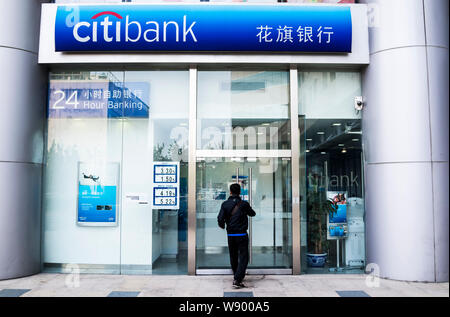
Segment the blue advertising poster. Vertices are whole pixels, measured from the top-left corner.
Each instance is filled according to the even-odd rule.
[[[102,81],[98,82],[88,81],[57,81],[55,80],[50,82],[49,94],[48,113],[48,118],[119,118],[123,117],[142,118],[149,118],[149,82],[127,82],[125,86],[120,82]]]
[[[326,52],[347,53],[351,52],[352,32],[351,9],[347,6],[307,6],[285,5],[281,6],[265,5],[189,5],[185,4],[169,5],[132,5],[106,5],[100,6],[86,5],[58,6],[55,23],[55,48],[57,52],[70,51],[229,51],[252,52]]]
[[[103,223],[109,222],[114,223],[116,222],[116,211],[117,205],[116,201],[117,193],[117,186],[79,185],[78,208],[78,222]]]
[[[333,216],[330,216],[330,223],[343,223],[347,222],[347,205],[343,204],[339,204],[338,203],[337,208],[338,206],[337,213],[333,214]]]
[[[79,162],[78,167],[78,193],[77,222],[79,226],[113,226],[117,225],[118,202],[119,167],[119,163],[105,163],[99,164]]]
[[[327,239],[342,239],[346,238],[348,233],[347,226],[347,192],[327,191],[327,198],[335,204],[338,210],[334,213],[329,215],[327,219],[327,225],[328,229],[327,234]]]

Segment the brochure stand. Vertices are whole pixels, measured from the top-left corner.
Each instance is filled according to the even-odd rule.
[[[346,200],[347,192],[339,192],[327,191],[327,198],[331,200],[337,204],[337,209],[336,213],[327,217],[327,240],[336,240],[336,268],[329,268],[329,272],[340,272],[344,269],[340,267],[340,263],[341,245],[340,241],[346,239],[348,234],[347,213],[347,204]]]

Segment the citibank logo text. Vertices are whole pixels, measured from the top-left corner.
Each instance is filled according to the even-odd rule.
[[[104,11],[93,15],[90,22],[84,21],[76,23],[73,28],[73,36],[76,41],[82,43],[97,42],[100,37],[105,42],[119,42],[123,41],[128,42],[137,42],[143,39],[146,42],[165,42],[172,39],[176,42],[186,42],[189,40],[197,42],[194,27],[197,21],[188,21],[187,15],[183,16],[181,25],[175,21],[163,21],[161,26],[157,21],[146,21],[144,25],[139,22],[130,18],[130,15],[126,15],[124,19],[119,13],[111,11]],[[122,39],[122,29],[124,29],[124,35]],[[101,21],[96,19],[103,17]],[[113,20],[109,19],[114,16]]]

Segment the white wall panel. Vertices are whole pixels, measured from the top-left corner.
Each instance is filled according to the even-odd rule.
[[[5,46],[17,48],[37,53],[39,37],[37,31],[39,29],[40,15],[39,15],[41,3],[49,1],[37,0],[0,0],[0,46]]]
[[[439,46],[449,48],[449,0],[424,0],[425,15],[426,29],[426,37],[427,45]]]
[[[415,47],[392,50],[372,55],[370,67],[366,71],[363,77],[363,90],[366,107],[363,112],[364,137],[365,155],[368,163],[431,161],[430,142],[430,133],[427,82],[426,53],[425,47]]]
[[[0,47],[0,95],[2,99],[0,103],[0,152],[0,161],[10,161],[42,163],[43,153],[43,133],[45,118],[45,97],[47,92],[45,81],[45,74],[37,63],[37,55],[20,50]]]
[[[433,163],[433,186],[434,196],[433,196],[435,224],[435,242],[436,254],[435,258],[436,264],[436,282],[448,282],[449,278],[449,197],[449,162],[440,163]]]
[[[368,252],[367,263],[375,263],[379,266],[381,277],[398,280],[421,281],[434,281],[434,245],[432,179],[431,174],[431,163],[421,163],[399,164],[368,164],[366,168],[366,177],[367,181],[366,190],[366,241]]]
[[[430,115],[432,144],[432,161],[449,161],[449,82],[449,49],[427,46],[428,58],[429,91],[430,97]]]
[[[423,14],[423,4],[422,0],[363,0],[362,2],[369,4],[369,9],[373,23],[373,27],[369,27],[370,50],[370,54],[389,49],[410,46],[425,45],[424,19]]]
[[[0,280],[35,274],[40,271],[40,230],[41,220],[40,216],[41,194],[41,175],[42,169],[40,164],[16,163],[0,162],[0,250]]]

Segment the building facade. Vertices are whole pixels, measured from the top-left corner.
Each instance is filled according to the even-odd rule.
[[[243,3],[184,1],[170,4],[163,1],[61,1],[5,0],[1,2],[0,54],[2,103],[0,121],[0,188],[2,205],[0,227],[0,280],[45,272],[73,272],[124,274],[230,274],[226,235],[216,224],[221,202],[227,198],[229,185],[238,182],[242,188],[241,197],[251,202],[258,215],[249,223],[250,257],[248,274],[322,274],[374,272],[380,277],[398,280],[440,282],[448,281],[448,0],[431,0],[316,1],[250,1]]]

